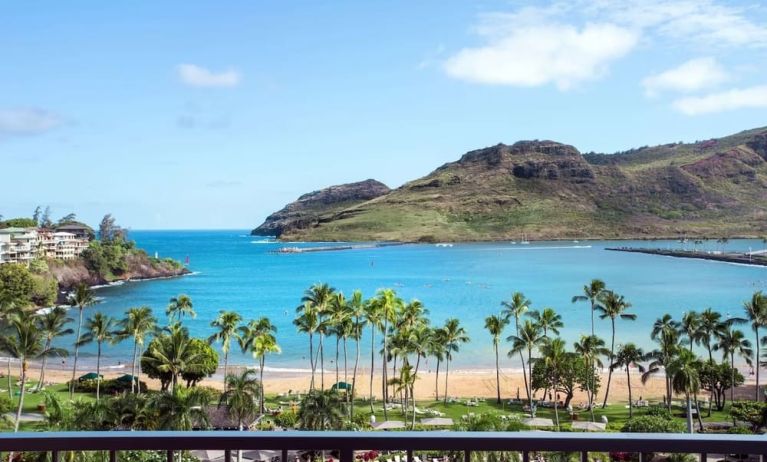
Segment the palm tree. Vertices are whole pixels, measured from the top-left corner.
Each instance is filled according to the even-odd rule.
[[[702,342],[707,349],[709,361],[713,363],[713,356],[712,352],[713,348],[713,341],[720,336],[726,327],[724,323],[721,320],[721,313],[715,311],[711,308],[707,308],[700,314],[699,333],[700,342]]]
[[[228,375],[228,360],[231,343],[231,340],[237,336],[237,331],[239,324],[242,319],[238,312],[228,311],[221,310],[217,318],[209,324],[218,330],[207,339],[210,344],[217,342],[221,342],[222,348],[224,355],[224,385],[226,390],[226,378]]]
[[[388,389],[387,385],[388,379],[387,363],[388,355],[388,326],[390,322],[396,322],[399,313],[403,306],[403,301],[397,296],[395,291],[391,289],[380,289],[377,293],[376,297],[378,306],[381,311],[381,315],[383,323],[382,329],[383,337],[382,367],[383,379],[384,415],[385,419],[388,418],[386,406],[388,402]]]
[[[315,363],[313,350],[314,346],[313,336],[319,327],[319,316],[317,312],[309,302],[304,302],[295,310],[300,314],[294,319],[293,323],[296,327],[298,332],[307,333],[309,340],[309,356],[311,372],[310,390],[314,389],[315,383]]]
[[[610,367],[611,370],[618,368],[625,367],[626,372],[629,398],[629,418],[633,417],[633,404],[632,390],[630,378],[630,370],[632,364],[636,365],[638,371],[644,373],[646,369],[639,363],[647,358],[646,357],[642,349],[631,343],[627,343],[620,347],[618,352],[613,362]]]
[[[79,346],[77,342],[81,335],[81,331],[83,320],[83,312],[85,308],[95,304],[96,300],[92,292],[88,286],[82,283],[76,287],[76,288],[73,294],[69,298],[70,306],[77,307],[79,311],[78,324],[76,332],[76,338],[74,352],[72,378],[69,389],[70,395],[70,399],[72,398],[74,391],[78,360],[79,356]]]
[[[370,326],[371,338],[371,357],[370,380],[369,396],[370,400],[371,414],[373,411],[373,389],[375,365],[375,334],[382,326],[382,320],[383,314],[377,299],[373,299],[366,302],[364,314],[366,321]]]
[[[460,321],[455,318],[449,318],[446,322],[443,328],[444,332],[445,364],[446,364],[445,377],[445,383],[444,402],[447,403],[448,395],[449,366],[453,353],[457,353],[460,348],[460,344],[469,342],[469,338],[464,328],[460,326]]]
[[[679,325],[681,330],[687,338],[687,342],[689,346],[689,350],[691,353],[695,342],[700,340],[701,336],[700,331],[700,326],[701,322],[700,315],[696,312],[691,310],[683,314],[681,322]]]
[[[157,411],[158,419],[157,426],[159,430],[191,431],[198,428],[206,428],[210,425],[206,409],[210,401],[210,393],[203,389],[195,387],[175,390],[170,393],[166,392],[153,395],[153,406]]]
[[[545,342],[541,348],[541,359],[546,368],[551,374],[550,378],[553,390],[557,390],[563,365],[568,359],[564,340],[559,338],[555,338]],[[558,399],[554,398],[554,407],[556,423],[558,430],[560,429],[560,423],[558,413]]]
[[[485,320],[485,327],[491,335],[495,355],[496,369],[497,400],[497,404],[501,404],[500,384],[499,353],[499,342],[504,329],[508,325],[509,320],[501,316],[495,315],[490,315]]]
[[[412,401],[413,414],[412,415],[411,430],[415,428],[416,407],[414,387],[420,365],[420,360],[428,354],[428,345],[431,340],[432,331],[428,326],[428,320],[423,319],[408,329],[406,349],[407,353],[414,354],[416,358],[416,363],[409,381],[404,382],[409,385],[410,396]],[[405,366],[410,366],[406,362]],[[404,358],[407,360],[407,356]]]
[[[512,342],[512,348],[507,355],[510,357],[517,353],[527,350],[527,357],[528,373],[532,383],[532,350],[546,342],[547,338],[543,333],[543,331],[539,324],[526,320],[517,335],[508,336],[507,341]],[[529,393],[529,405],[531,409],[533,408],[532,393]]]
[[[503,300],[501,303],[504,308],[502,314],[508,319],[514,318],[515,323],[515,334],[519,336],[519,321],[522,315],[529,309],[531,302],[520,292],[514,292],[509,302]],[[531,398],[532,393],[528,383],[528,379],[523,355],[520,350],[519,355],[522,366],[524,382],[528,400]]]
[[[754,344],[756,348],[756,358],[760,358],[760,340],[759,329],[767,324],[767,297],[760,290],[753,294],[751,299],[744,304],[744,309],[747,320],[751,323],[751,327],[755,334],[756,340]],[[757,363],[756,372],[755,401],[760,401],[760,368]]]
[[[351,333],[351,321],[349,308],[346,298],[342,292],[337,292],[333,294],[328,305],[328,320],[330,327],[330,332],[335,335],[336,339],[335,358],[335,373],[336,371],[335,383],[338,383],[340,379],[339,374],[339,355],[340,345],[343,340],[344,354],[344,381],[346,382],[347,359],[346,356],[346,340]]]
[[[318,315],[317,326],[317,331],[319,334],[319,340],[318,353],[320,361],[321,389],[324,389],[324,362],[323,339],[328,329],[328,324],[324,318],[335,289],[324,283],[317,283],[305,291],[304,295],[301,300],[303,304],[307,304]],[[317,363],[315,358],[314,366],[316,369]]]
[[[244,369],[239,375],[231,374],[226,377],[226,389],[219,398],[218,407],[225,406],[228,414],[236,420],[240,431],[244,431],[246,422],[251,423],[259,411],[259,398],[261,395],[261,385],[259,381],[255,376],[255,371],[248,369]]]
[[[671,410],[672,387],[671,377],[667,372],[671,363],[678,355],[682,349],[680,346],[678,322],[672,320],[670,316],[667,314],[655,321],[653,330],[650,337],[659,344],[658,348],[652,351],[647,354],[647,359],[651,361],[646,370],[642,375],[642,384],[646,383],[650,377],[664,370],[665,390],[665,394],[666,398],[664,400],[669,411]]]
[[[574,344],[574,348],[575,352],[583,357],[591,367],[590,380],[586,382],[587,389],[588,405],[591,416],[591,420],[594,421],[593,404],[596,385],[594,382],[595,377],[594,370],[596,366],[603,367],[603,364],[600,358],[602,356],[608,356],[610,352],[605,346],[605,341],[595,335],[587,336],[582,335],[579,341]]]
[[[534,323],[538,325],[543,331],[544,336],[548,337],[548,332],[550,331],[559,336],[559,329],[564,327],[561,316],[552,308],[547,307],[541,312],[537,311],[532,311],[528,313]]]
[[[50,348],[45,347],[45,336],[39,328],[34,317],[28,314],[19,313],[10,317],[9,322],[9,333],[0,338],[0,347],[13,358],[20,360],[21,364],[21,371],[19,396],[14,427],[14,431],[18,432],[21,414],[23,407],[26,389],[27,373],[29,366],[29,361],[55,354],[62,356],[67,355],[65,350]]]
[[[696,408],[697,406],[697,399],[696,395],[700,388],[701,384],[699,374],[700,365],[698,360],[693,353],[683,349],[679,354],[668,366],[667,372],[670,377],[674,392],[679,393],[684,393],[686,399],[687,417],[687,427],[688,433],[693,433],[692,412],[691,398],[695,396]],[[700,423],[700,411],[698,408],[698,418]],[[703,430],[701,421],[701,431]]]
[[[182,321],[184,316],[188,315],[192,318],[196,318],[196,313],[194,310],[191,297],[185,294],[181,294],[176,297],[171,298],[168,306],[166,310],[166,314],[171,322],[175,321],[180,324]]]
[[[260,377],[258,381],[261,388],[259,395],[260,396],[259,407],[261,413],[265,412],[264,402],[263,377],[266,355],[272,353],[280,353],[281,351],[275,336],[277,329],[268,318],[263,317],[256,321],[252,321],[245,326],[239,327],[240,335],[239,333],[240,345],[243,352],[250,351],[254,358],[258,360]]]
[[[606,284],[601,280],[597,279],[593,279],[589,284],[584,286],[582,295],[577,295],[572,297],[572,303],[586,301],[590,302],[591,312],[591,335],[595,336],[595,327],[594,316],[599,300],[601,294],[606,288]]]
[[[302,401],[299,408],[298,417],[299,424],[302,429],[319,431],[339,429],[343,423],[343,415],[340,408],[341,404],[337,393],[331,390],[313,390],[308,393]]]
[[[145,306],[133,307],[126,310],[124,318],[119,323],[121,330],[119,334],[122,337],[133,337],[133,348],[131,372],[132,378],[131,391],[140,393],[140,378],[141,370],[138,352],[143,348],[147,336],[157,331],[157,319],[153,316],[151,307]],[[138,366],[138,374],[136,370]]]
[[[115,340],[115,320],[109,316],[105,315],[98,311],[94,316],[86,321],[86,331],[78,340],[77,345],[79,346],[95,342],[97,343],[96,394],[97,402],[100,398],[100,384],[101,380],[100,369],[100,363],[102,352],[102,346],[104,342],[111,342]]]
[[[74,330],[65,326],[74,320],[67,316],[66,310],[62,307],[55,307],[37,318],[39,329],[45,338],[44,350],[51,350],[53,341],[57,338],[74,333]],[[47,359],[47,355],[42,358],[39,380],[37,387],[38,392],[43,389]]]
[[[154,340],[150,345],[150,355],[145,355],[144,358],[161,372],[170,374],[172,391],[175,393],[178,382],[178,376],[185,370],[191,370],[202,367],[203,358],[199,354],[191,350],[191,342],[187,330],[177,326],[170,329],[170,333],[158,337],[156,343]]]
[[[444,339],[445,335],[445,330],[441,327],[434,327],[432,330],[427,347],[427,355],[435,358],[437,363],[436,365],[435,384],[435,400],[439,402],[439,373],[441,362],[445,360],[445,343]]]
[[[355,290],[349,303],[350,316],[353,321],[353,327],[352,338],[355,342],[355,360],[352,377],[351,397],[349,417],[354,416],[354,398],[356,391],[356,381],[360,356],[360,342],[362,335],[362,331],[366,322],[366,311],[367,307],[360,290]],[[371,369],[371,377],[372,375],[372,367]]]
[[[602,290],[600,297],[600,302],[595,308],[600,314],[600,319],[610,319],[612,331],[610,353],[610,363],[614,362],[615,354],[615,320],[618,318],[626,320],[635,320],[637,315],[625,312],[632,306],[623,296],[608,290]],[[610,368],[608,372],[608,380],[602,407],[605,408],[607,404],[613,368]]]
[[[735,372],[735,356],[737,355],[743,358],[749,366],[751,366],[753,353],[751,342],[746,339],[743,332],[732,328],[732,326],[728,326],[724,331],[720,333],[717,344],[712,348],[716,351],[722,350],[723,356],[723,360],[730,359],[730,366],[732,372],[730,394],[730,402],[734,404]]]

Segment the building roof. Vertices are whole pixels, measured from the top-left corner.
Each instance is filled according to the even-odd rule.
[[[0,229],[0,233],[5,234],[19,234],[26,233],[32,230],[32,228],[28,228],[8,227],[10,228],[6,228]]]
[[[84,224],[71,223],[65,225],[57,226],[55,229],[58,231],[64,230],[65,231],[79,231],[79,230],[91,232],[93,230],[89,226]]]

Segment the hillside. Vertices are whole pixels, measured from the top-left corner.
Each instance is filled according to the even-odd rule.
[[[611,154],[581,154],[575,147],[552,141],[522,141],[509,145],[502,144],[465,153],[458,161],[445,164],[428,175],[372,199],[344,206],[314,207],[315,220],[308,226],[284,227],[275,235],[288,240],[347,240],[458,241],[518,239],[605,238],[693,236],[710,237],[767,234],[767,128],[759,128],[723,138],[693,143],[676,143]],[[269,218],[260,228],[269,227]]]

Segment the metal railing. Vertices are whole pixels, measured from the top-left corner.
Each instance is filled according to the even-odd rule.
[[[707,462],[709,454],[747,454],[761,456],[761,462],[767,462],[767,435],[734,435],[587,433],[523,432],[400,432],[384,433],[362,432],[246,432],[224,431],[180,432],[116,432],[37,432],[0,434],[0,452],[50,452],[52,462],[58,462],[60,453],[71,451],[109,451],[109,462],[118,462],[120,451],[167,451],[167,462],[173,462],[174,451],[193,450],[224,450],[224,462],[231,462],[233,452],[240,450],[272,450],[281,453],[281,462],[288,462],[288,451],[336,451],[341,462],[355,462],[355,451],[404,451],[409,462],[420,452],[458,453],[463,455],[464,462],[470,462],[472,452],[500,451],[521,453],[523,462],[529,462],[531,454],[542,452],[564,452],[580,454],[580,461],[587,462],[589,452],[599,453],[614,452],[637,453],[641,462],[643,454],[658,452],[669,453],[685,453],[699,455],[701,462]]]

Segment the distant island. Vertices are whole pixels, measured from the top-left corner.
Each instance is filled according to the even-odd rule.
[[[573,146],[552,141],[521,141],[511,145],[501,144],[465,153],[458,161],[445,164],[428,175],[392,190],[376,180],[334,186],[307,194],[268,217],[252,234],[278,237],[283,240],[439,242],[544,239],[703,237],[764,236],[767,232],[767,128],[757,128],[726,137],[690,143],[672,143],[611,154],[581,153]]]
[[[110,213],[103,217],[97,232],[89,226],[76,220],[75,214],[70,214],[55,222],[50,217],[50,208],[43,211],[38,207],[31,218],[26,217],[0,220],[0,306],[6,302],[3,297],[18,303],[19,296],[7,293],[6,287],[22,287],[18,291],[24,293],[24,304],[39,306],[48,306],[65,301],[68,293],[78,285],[99,286],[121,281],[153,279],[179,276],[190,273],[188,269],[175,259],[150,257],[145,251],[136,247],[135,242],[129,239],[127,230],[117,225]]]

